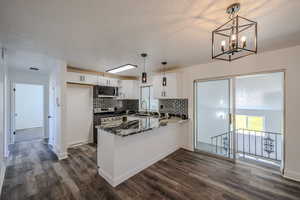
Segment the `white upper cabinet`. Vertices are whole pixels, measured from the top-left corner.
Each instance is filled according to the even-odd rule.
[[[112,78],[100,76],[99,77],[98,85],[106,86],[119,87],[120,87],[120,81],[121,80]]]
[[[116,87],[120,87],[120,80],[118,79],[106,77],[101,76],[97,75],[80,73],[76,72],[67,72],[67,82],[74,83],[86,84],[95,85],[109,86]]]
[[[139,99],[139,84],[137,80],[122,80],[121,82],[121,86],[119,92],[119,98],[122,99]]]
[[[162,79],[163,75],[162,74],[154,76],[153,80],[154,96],[154,97],[159,99],[162,98],[183,98],[181,89],[182,87],[182,81],[180,73],[172,72],[168,73],[166,73],[167,83],[167,85],[166,86],[162,86]]]
[[[97,84],[98,78],[98,76],[96,75],[89,74],[85,74],[74,72],[68,72],[67,75],[67,82],[75,83],[86,84],[90,84],[94,85]]]

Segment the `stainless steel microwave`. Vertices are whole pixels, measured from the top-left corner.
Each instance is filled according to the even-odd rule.
[[[94,91],[94,95],[97,97],[118,97],[119,95],[118,87],[104,86],[95,86]]]

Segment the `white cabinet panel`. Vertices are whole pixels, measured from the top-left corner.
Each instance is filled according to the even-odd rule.
[[[96,75],[86,74],[79,73],[73,72],[68,72],[67,75],[67,82],[77,83],[86,84],[97,84],[98,80],[98,77]]]
[[[67,82],[85,84],[100,85],[104,86],[108,86],[119,87],[120,85],[120,80],[118,79],[105,77],[97,75],[80,73],[74,72],[68,72],[67,75]]]
[[[97,85],[98,81],[98,76],[96,75],[85,75],[86,77],[86,82],[89,84]]]
[[[120,80],[112,78],[105,77],[101,76],[99,76],[99,85],[107,86],[118,87],[120,86]]]
[[[162,77],[161,75],[157,75],[153,77],[153,84],[154,98],[158,98],[157,99],[162,97],[162,91],[163,93],[162,86]]]
[[[166,73],[167,82],[167,86],[162,86],[162,75],[158,75],[154,76],[153,81],[154,93],[154,97],[157,98],[181,98],[179,89],[181,88],[179,84],[181,84],[181,80],[179,79],[179,75],[176,73]]]
[[[120,99],[139,99],[139,86],[138,81],[134,80],[122,80],[121,82],[120,95]]]

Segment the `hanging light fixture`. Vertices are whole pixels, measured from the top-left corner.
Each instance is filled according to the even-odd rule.
[[[142,83],[147,83],[147,74],[145,69],[146,65],[146,60],[147,54],[146,53],[142,53],[141,55],[144,59],[144,71],[142,73]]]
[[[240,9],[240,3],[236,3],[229,6],[226,11],[229,16],[229,21],[212,32],[212,59],[216,59],[228,61],[232,61],[249,55],[257,53],[257,22],[253,21],[237,15],[237,13]]]
[[[165,61],[161,63],[163,66],[163,75],[162,82],[162,86],[165,86],[163,87],[167,86],[167,79],[165,73],[165,65],[168,63]]]

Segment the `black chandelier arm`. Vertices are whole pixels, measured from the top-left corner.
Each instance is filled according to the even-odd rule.
[[[228,21],[224,24],[220,26],[216,29],[214,30],[215,32],[218,31],[220,31],[218,30],[225,26],[232,21],[234,20],[232,19]]]
[[[228,50],[219,54],[215,55],[212,56],[213,59],[221,59],[217,57],[219,57],[223,55],[230,54],[235,51],[239,49],[240,51],[244,50],[245,51],[251,52],[251,54],[256,53],[258,52],[256,50],[252,50],[244,48],[239,47],[235,50]],[[236,59],[231,59],[234,60]]]
[[[226,28],[218,30],[217,29],[212,32],[218,33],[217,32],[227,31],[232,29],[232,27],[228,28]],[[252,27],[250,26],[254,25],[258,23],[251,23],[249,24],[239,25],[238,28],[241,28],[249,26]]]
[[[225,61],[231,61],[228,59],[220,58],[217,57],[213,59]]]
[[[239,29],[239,33],[240,33],[248,29],[249,28],[250,28],[255,25],[253,22],[252,24],[248,24],[248,26],[240,30]]]
[[[226,37],[230,38],[230,35],[229,35],[222,33],[218,32],[214,32],[212,33],[216,34]]]
[[[238,16],[238,17],[243,19],[252,23],[256,23],[257,25],[257,22],[252,20],[250,20],[244,17],[240,16]]]
[[[229,50],[225,51],[219,54],[215,55],[212,56],[213,60],[214,59],[226,54],[228,55],[228,54],[232,53],[233,50]]]
[[[248,54],[244,55],[234,58],[229,61],[232,61],[237,60],[237,59],[249,56],[254,54],[256,53],[251,52]]]

